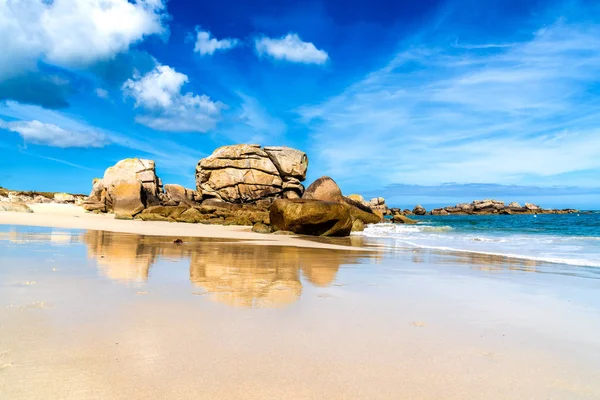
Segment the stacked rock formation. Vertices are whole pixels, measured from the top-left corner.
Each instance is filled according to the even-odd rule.
[[[308,165],[308,160],[306,154],[298,150],[286,147],[267,147],[263,148],[259,145],[250,145],[242,144],[222,147],[214,151],[212,155],[199,161],[196,170],[196,182],[197,192],[201,193],[203,197],[210,197],[230,203],[251,203],[261,199],[288,198],[300,198],[305,190],[301,183],[305,178]]]

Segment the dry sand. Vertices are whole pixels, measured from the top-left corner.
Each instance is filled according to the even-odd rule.
[[[281,235],[269,235],[254,233],[248,226],[230,226],[195,224],[161,222],[130,220],[115,220],[113,214],[98,214],[88,213],[79,206],[64,204],[28,204],[35,213],[0,212],[0,225],[12,225],[50,227],[70,229],[83,229],[159,236],[219,238],[251,241],[255,244],[266,245],[354,250],[349,247],[313,241],[302,240],[295,236]]]

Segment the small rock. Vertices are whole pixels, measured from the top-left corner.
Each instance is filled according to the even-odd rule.
[[[258,222],[254,224],[252,228],[252,231],[256,233],[267,234],[272,232],[272,230],[270,226],[261,222]]]

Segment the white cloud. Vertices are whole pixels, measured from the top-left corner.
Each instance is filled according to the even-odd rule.
[[[109,94],[107,90],[100,88],[96,88],[95,91],[96,95],[100,98],[104,99],[108,99],[109,98]]]
[[[77,117],[64,112],[46,109],[39,106],[23,104],[12,101],[8,101],[0,105],[0,129],[6,129],[8,123],[2,117],[13,120],[24,121],[39,121],[44,124],[57,126],[66,131],[79,133],[94,132],[96,137],[105,138],[105,143],[114,146],[121,146],[129,151],[130,156],[134,156],[153,159],[160,167],[162,171],[168,171],[174,175],[181,175],[189,165],[195,165],[198,159],[207,156],[196,149],[181,145],[169,139],[154,138],[150,142],[145,134],[135,131],[121,132],[109,131],[90,125]],[[188,179],[190,175],[182,175]],[[0,139],[0,147],[3,143]]]
[[[194,51],[199,53],[202,55],[211,55],[218,50],[222,51],[231,49],[239,45],[239,39],[234,39],[228,38],[219,40],[211,36],[211,32],[198,30],[195,44]]]
[[[283,37],[276,39],[265,37],[259,38],[255,40],[255,46],[256,50],[260,56],[267,55],[275,59],[284,60],[291,62],[311,64],[324,64],[329,58],[327,52],[316,48],[314,44],[310,42],[303,42],[298,35],[294,33],[290,33]]]
[[[471,46],[463,50],[451,45],[425,47],[411,43],[386,66],[372,73],[323,103],[301,108],[299,112],[311,131],[313,150],[312,165],[350,185],[423,184],[486,182],[491,183],[593,185],[582,171],[600,171],[600,101],[596,95],[600,73],[600,26],[558,24],[536,32],[529,40],[515,43],[508,47]]]
[[[189,132],[206,132],[215,126],[224,106],[221,102],[213,102],[207,95],[197,95],[190,92],[184,94],[181,92],[183,85],[189,81],[187,75],[178,72],[169,66],[158,65],[154,70],[143,76],[138,76],[128,80],[124,83],[123,88],[125,95],[134,98],[136,107],[142,108],[144,113],[136,117],[136,121],[157,130]]]
[[[166,15],[164,0],[136,0],[131,2],[127,0],[63,0],[41,1],[0,0],[0,37],[4,38],[0,55],[0,80],[18,74],[24,69],[34,69],[38,60],[65,67],[77,67],[89,65],[99,60],[106,59],[128,49],[130,45],[141,40],[147,35],[167,33],[167,28],[163,25]]]
[[[83,131],[79,131],[67,130],[53,124],[45,123],[35,120],[27,121],[17,121],[7,122],[0,119],[0,129],[3,129],[18,133],[22,137],[25,142],[29,143],[63,148],[76,147],[103,147],[108,143],[108,139],[103,133],[91,130]]]

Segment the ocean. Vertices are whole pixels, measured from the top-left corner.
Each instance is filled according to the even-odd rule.
[[[410,216],[419,222],[415,225],[405,225],[388,223],[368,226],[365,231],[356,234],[372,238],[387,239],[386,244],[398,247],[409,247],[496,255],[552,263],[591,267],[600,267],[600,212],[560,215],[544,214],[536,215],[442,216]]]

